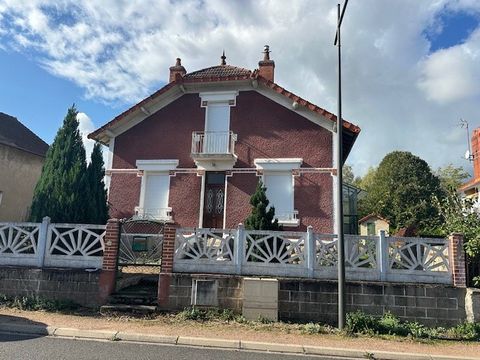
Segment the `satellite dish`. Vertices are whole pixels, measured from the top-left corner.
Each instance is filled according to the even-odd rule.
[[[470,151],[468,150],[466,151],[464,156],[466,160],[470,160]]]

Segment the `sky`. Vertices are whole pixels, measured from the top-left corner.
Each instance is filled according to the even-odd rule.
[[[98,2],[62,0],[0,0],[0,111],[16,117],[45,141],[51,143],[69,107],[74,103],[79,111],[80,127],[84,134],[102,125],[164,85],[168,79],[168,69],[179,56],[188,72],[218,64],[223,49],[229,64],[252,69],[257,67],[265,44],[270,45],[271,57],[276,62],[275,79],[278,84],[335,114],[337,100],[336,49],[333,45],[336,22],[336,0],[330,0],[185,0],[103,0]],[[467,131],[459,126],[460,119],[466,120],[472,130],[480,125],[480,0],[350,0],[342,26],[343,117],[361,127],[362,131],[347,161],[357,175],[363,175],[370,166],[376,166],[387,153],[396,150],[410,151],[427,161],[433,169],[452,163],[471,172],[471,164],[463,158],[467,145]]]

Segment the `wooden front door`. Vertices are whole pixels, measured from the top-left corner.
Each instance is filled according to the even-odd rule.
[[[203,217],[203,228],[223,228],[224,209],[225,193],[225,172],[207,172],[205,182],[204,202]]]

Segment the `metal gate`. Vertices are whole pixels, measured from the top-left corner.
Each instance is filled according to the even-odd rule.
[[[163,241],[164,237],[164,223],[148,220],[143,220],[132,219],[121,222],[121,229],[118,262],[118,267],[131,266],[136,267],[155,266],[159,267],[161,265]]]

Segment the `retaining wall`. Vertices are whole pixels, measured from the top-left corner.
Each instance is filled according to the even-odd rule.
[[[11,296],[41,296],[49,299],[62,300],[70,300],[84,306],[94,306],[98,305],[98,298],[99,288],[98,284],[99,276],[99,271],[90,272],[80,269],[46,268],[45,269],[20,267],[6,266],[0,268],[0,293]]]
[[[456,325],[466,320],[465,299],[467,289],[441,285],[413,284],[396,284],[376,282],[347,282],[347,312],[353,312],[359,310],[371,315],[382,315],[389,312],[404,320],[411,321],[416,321],[427,326],[441,326],[448,327]],[[337,285],[336,281],[292,279],[278,279],[279,284],[278,301],[278,318],[282,321],[309,322],[320,322],[335,325],[337,321],[338,311],[337,306]],[[193,279],[215,279],[218,283],[217,306],[221,308],[228,308],[238,312],[242,312],[243,298],[243,277],[233,276],[228,277],[215,275],[194,276],[185,274],[172,274],[170,283],[168,287],[168,301],[162,305],[162,309],[169,310],[181,310],[191,305],[192,283]]]
[[[346,289],[346,295],[347,313],[360,310],[368,314],[381,315],[390,312],[404,320],[415,321],[428,326],[453,326],[466,320],[465,301],[466,289],[442,285],[412,284],[404,284],[353,282],[348,282]],[[284,279],[280,281],[279,294],[279,316],[280,320],[309,322],[310,321],[335,324],[337,320],[337,283],[333,281],[312,281]]]
[[[182,310],[192,305],[192,284],[194,279],[207,280],[216,280],[217,284],[216,307],[226,309],[230,309],[238,313],[242,313],[243,295],[243,278],[236,276],[208,275],[171,274],[170,284],[168,288],[168,301],[160,305],[160,308],[166,310]]]

